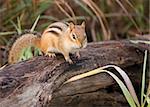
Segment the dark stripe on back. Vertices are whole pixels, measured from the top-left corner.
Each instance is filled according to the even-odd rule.
[[[48,27],[51,28],[57,28],[62,31],[62,28],[58,26],[54,26],[56,25]]]
[[[47,31],[47,32],[55,34],[57,36],[59,36],[59,33],[53,30],[49,30],[51,31]]]
[[[68,22],[64,22],[65,25],[68,26],[69,26],[69,23]]]

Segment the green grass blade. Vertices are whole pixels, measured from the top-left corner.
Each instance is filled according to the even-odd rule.
[[[21,32],[17,25],[11,20],[10,21],[17,31],[18,34],[21,34]]]
[[[25,52],[25,55],[26,59],[29,59],[33,57],[32,50],[32,46],[29,46]]]
[[[89,15],[93,17],[94,15],[90,9],[85,5],[80,1],[82,0],[75,0],[75,2],[85,10]]]
[[[123,92],[124,95],[126,99],[131,107],[136,107],[136,105],[133,98],[128,90],[122,81],[114,74],[108,71],[104,71],[106,72],[113,77],[120,87]]]
[[[148,105],[147,107],[150,107],[150,96],[149,98],[150,94],[150,80],[149,83],[147,90],[147,94],[143,97],[145,97],[143,104],[141,104],[142,106],[140,107],[145,107],[146,101]]]
[[[20,61],[29,59],[33,57],[32,51],[31,47],[32,48],[30,45],[29,47],[23,48],[23,51],[22,49],[21,54],[19,60]]]
[[[33,32],[40,18],[40,14],[36,19],[30,31]]]
[[[1,36],[0,37],[0,45],[5,44],[9,43],[8,42],[8,41],[5,37]]]
[[[18,2],[14,2],[13,4],[15,7],[14,9],[13,7],[9,14],[7,14],[5,19],[4,20],[4,24],[6,24],[10,21],[9,20],[15,19],[19,13],[20,13],[24,10],[26,9],[26,5],[24,4],[23,0],[21,0],[21,1],[18,6]]]
[[[145,85],[145,75],[146,67],[147,55],[147,51],[146,49],[144,59],[143,70],[142,81],[141,94],[141,104],[143,104],[144,93]]]
[[[133,86],[131,81],[126,73],[120,68],[116,66],[112,65],[106,65],[108,66],[104,66],[97,69],[101,70],[104,69],[111,67],[116,69],[116,71],[118,71],[120,75],[121,75],[125,82],[125,83],[127,86],[134,100],[138,107],[139,105],[140,107],[140,103],[139,102],[136,94]],[[83,73],[83,75],[81,74],[76,77],[76,76],[72,78],[65,82],[67,82],[74,81],[88,76],[92,74],[93,75],[98,73],[100,73],[94,70],[91,71],[87,72],[88,73]]]
[[[43,16],[42,14],[41,19],[47,19],[51,21],[58,21],[60,20],[56,17],[44,15]]]
[[[124,95],[128,102],[131,107],[136,107],[136,105],[133,98],[124,84],[117,76],[109,71],[105,70],[103,70],[100,68],[94,70],[78,75],[73,77],[66,81],[64,84],[74,81],[79,80],[79,79],[94,75],[102,72],[105,72],[112,76],[116,81],[119,85],[121,89],[122,90]]]
[[[23,48],[19,57],[19,61],[25,60],[26,59],[25,54],[26,48]]]
[[[84,16],[75,16],[74,19],[77,20],[85,20],[87,18]],[[68,22],[72,20],[69,18],[64,18],[64,19],[60,21],[64,22]]]
[[[131,40],[129,41],[135,44],[141,43],[150,44],[150,41],[142,40]]]
[[[94,69],[96,70],[89,71],[85,73],[77,75],[71,78],[65,82],[64,83],[64,84],[78,80],[86,77],[100,73],[102,70],[101,68],[97,68],[99,69]]]
[[[8,31],[10,32],[0,32],[0,36],[9,35],[15,34],[17,32],[13,31]]]
[[[22,33],[21,24],[20,18],[18,16],[17,18],[18,28],[21,33]]]
[[[132,96],[138,107],[140,106],[140,104],[136,94],[135,90],[129,77],[128,76],[120,67],[112,65],[108,65],[108,67],[112,67],[116,69],[116,71],[118,71],[120,75],[121,75],[124,80],[125,83],[128,88],[128,89],[130,92]]]
[[[44,0],[40,2],[38,8],[37,7],[38,10],[35,14],[35,16],[39,16],[38,15],[43,13],[52,5],[54,5],[54,0]]]
[[[42,55],[42,52],[39,48],[35,47],[34,48],[34,56]]]
[[[118,71],[120,75],[121,75],[124,80],[124,81],[128,88],[133,98],[137,105],[137,106],[141,106],[140,105],[139,101],[135,92],[135,90],[130,79],[126,73],[120,68],[114,65],[107,65],[100,68],[101,69],[111,68],[110,67],[117,69],[115,70]]]

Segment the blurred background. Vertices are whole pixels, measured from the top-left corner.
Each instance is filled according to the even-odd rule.
[[[149,4],[150,6],[149,0],[0,0],[0,65],[7,60],[7,55],[10,48],[10,42],[12,42],[14,37],[22,34],[26,30],[30,30],[38,16],[40,15],[40,18],[34,30],[40,33],[51,23],[57,21],[64,21],[73,22],[76,24],[81,24],[84,20],[86,23],[86,31],[88,38],[88,42],[108,40],[114,40],[127,39],[132,37],[145,35],[150,33],[150,29],[149,27],[150,23],[149,14],[150,16],[149,9],[150,11]]]

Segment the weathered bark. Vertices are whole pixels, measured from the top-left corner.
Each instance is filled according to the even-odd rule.
[[[54,59],[42,56],[37,57],[30,60],[21,62],[16,64],[10,65],[1,70],[0,71],[0,107],[40,107],[44,106],[59,107],[85,107],[108,106],[121,106],[128,105],[122,94],[117,90],[121,90],[117,86],[114,80],[108,75],[104,73],[92,76],[72,82],[66,84],[62,84],[70,78],[75,75],[83,73],[94,69],[108,64],[114,64],[123,68],[127,73],[136,86],[138,86],[140,81],[139,77],[140,75],[140,70],[138,65],[142,64],[143,60],[143,52],[144,48],[148,48],[149,46],[142,45],[142,50],[138,46],[131,43],[127,41],[105,41],[107,42],[92,43],[88,44],[86,49],[81,50],[81,57],[79,60],[74,57],[74,55],[71,56],[74,62],[72,65],[68,64],[60,54]],[[131,69],[135,68],[135,71],[131,70]]]

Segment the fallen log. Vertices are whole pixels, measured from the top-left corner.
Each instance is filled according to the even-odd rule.
[[[62,55],[59,55],[55,58],[51,58],[43,56],[36,57],[32,59],[15,64],[10,65],[0,70],[0,106],[3,107],[47,107],[47,106],[54,107],[85,107],[108,106],[128,106],[128,105],[118,86],[116,84],[114,80],[107,74],[103,73],[85,78],[72,82],[63,85],[64,82],[73,76],[86,72],[105,65],[109,64],[113,64],[118,66],[124,69],[131,79],[133,83],[138,87],[140,82],[139,75],[140,77],[141,66],[139,65],[143,63],[144,48],[140,48],[136,45],[128,41],[124,40],[125,41],[109,41],[94,43],[89,43],[87,47],[81,51],[81,58],[77,59],[73,54],[71,57],[75,63],[71,65],[66,62],[65,61]]]

